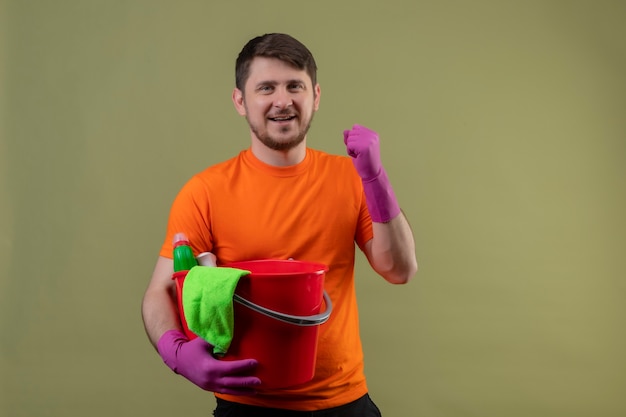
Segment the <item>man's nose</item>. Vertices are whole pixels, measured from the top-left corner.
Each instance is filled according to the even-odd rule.
[[[276,93],[274,101],[274,106],[278,108],[283,109],[287,108],[292,105],[293,105],[293,100],[290,93],[286,90],[282,89],[278,89]]]

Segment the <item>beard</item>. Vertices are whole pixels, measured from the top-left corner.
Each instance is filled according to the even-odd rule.
[[[254,124],[246,117],[250,128],[255,135],[264,145],[273,150],[280,151],[287,151],[294,148],[303,142],[311,126],[313,115],[304,126],[298,125],[295,129],[299,129],[293,136],[287,139],[280,139],[273,136],[269,133],[267,129],[264,129],[259,126]],[[290,126],[286,126],[279,129],[281,133],[286,134],[294,129]]]

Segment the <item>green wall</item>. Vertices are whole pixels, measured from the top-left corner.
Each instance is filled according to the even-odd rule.
[[[231,106],[235,55],[250,37],[272,31],[289,32],[309,46],[318,61],[323,100],[308,139],[311,146],[334,153],[344,153],[341,131],[354,123],[365,124],[381,133],[383,160],[415,233],[420,272],[408,286],[393,287],[374,275],[360,256],[358,286],[370,390],[387,417],[541,417],[624,416],[626,379],[625,285],[622,261],[626,248],[626,1],[318,1],[314,2],[250,1],[13,0],[0,3],[0,416],[208,416],[213,406],[213,398],[170,372],[161,362],[144,335],[139,306],[162,240],[169,204],[188,176],[249,146],[247,126]]]

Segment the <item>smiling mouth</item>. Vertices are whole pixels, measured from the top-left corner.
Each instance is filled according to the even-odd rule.
[[[290,121],[296,118],[296,116],[294,115],[278,115],[276,116],[267,118],[270,120],[276,122],[283,122]]]

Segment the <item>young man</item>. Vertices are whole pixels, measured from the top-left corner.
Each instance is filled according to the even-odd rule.
[[[321,89],[316,79],[316,64],[309,50],[297,40],[285,34],[269,34],[252,39],[244,46],[236,61],[236,85],[232,97],[236,109],[249,123],[252,146],[232,159],[213,166],[194,176],[182,189],[172,205],[165,239],[150,283],[144,296],[142,312],[148,336],[167,365],[203,389],[214,392],[217,398],[216,416],[298,416],[375,417],[381,414],[369,397],[364,372],[354,282],[355,243],[363,251],[374,270],[390,283],[403,285],[417,270],[414,240],[408,222],[400,209],[380,159],[378,134],[357,124],[342,133],[349,157],[332,155],[306,147],[307,132],[320,102]],[[316,373],[311,382],[289,388],[274,390],[263,389],[262,382],[254,376],[255,358],[224,362],[213,357],[211,346],[200,338],[189,341],[182,331],[174,296],[172,250],[172,235],[181,231],[186,233],[196,254],[211,251],[220,265],[242,260],[291,258],[322,263],[330,267],[325,279],[325,289],[333,302],[333,312],[329,321],[320,327]]]

